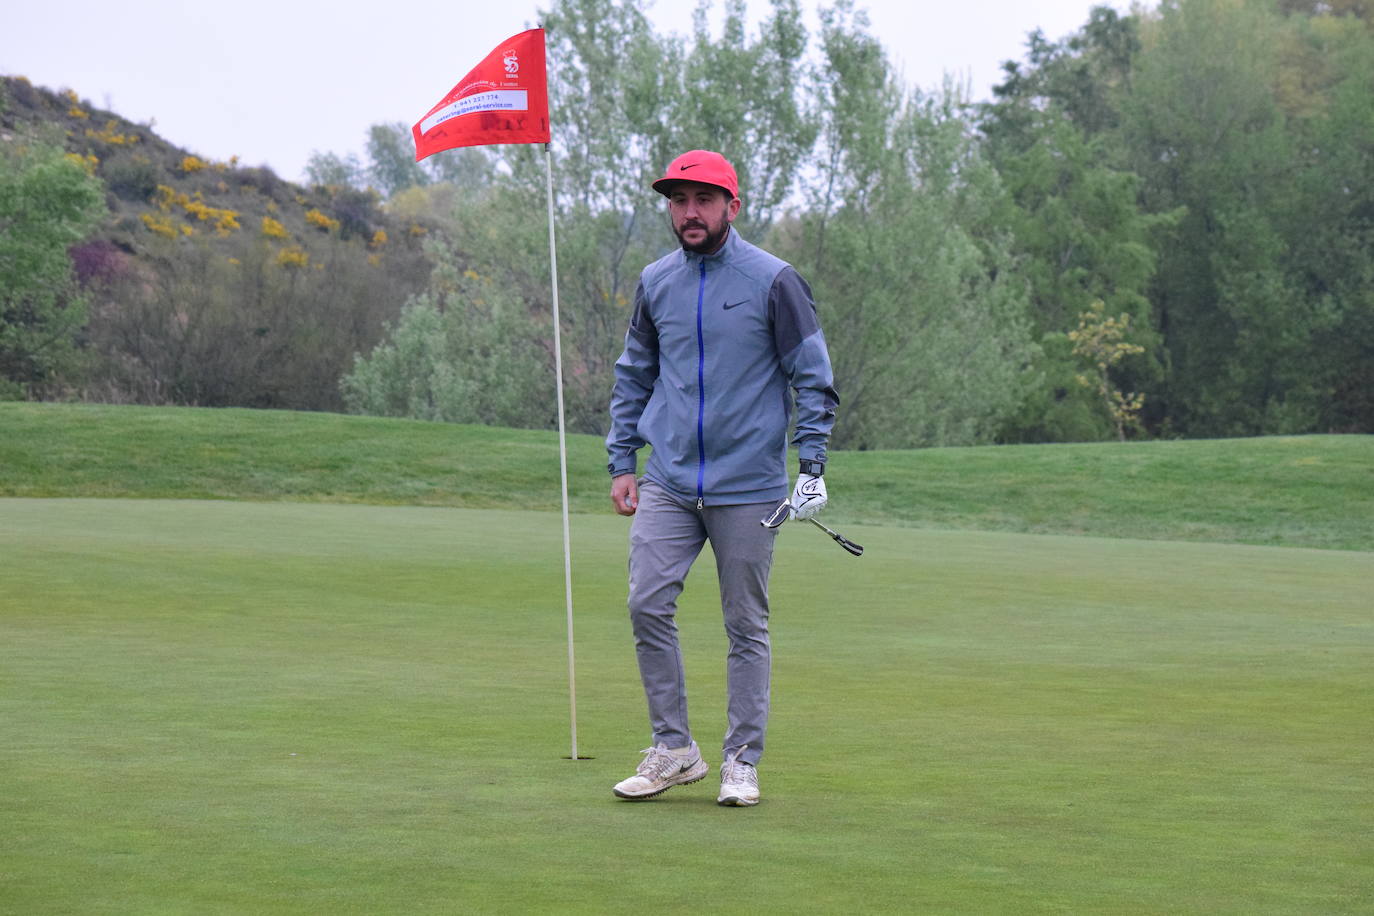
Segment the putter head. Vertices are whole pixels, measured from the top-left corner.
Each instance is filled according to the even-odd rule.
[[[790,499],[785,498],[768,516],[761,521],[761,525],[766,528],[774,529],[778,528],[791,517],[791,504]]]

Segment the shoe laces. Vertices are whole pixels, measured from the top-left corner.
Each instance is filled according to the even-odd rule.
[[[673,774],[681,769],[681,760],[671,753],[665,745],[660,744],[643,750],[639,753],[646,755],[637,768],[637,775],[653,779],[658,779]]]
[[[721,771],[722,783],[734,785],[747,784],[755,789],[758,785],[756,768],[743,761],[738,760],[739,755],[747,749],[746,745],[727,757],[722,766]]]

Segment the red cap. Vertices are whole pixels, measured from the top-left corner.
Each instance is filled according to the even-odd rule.
[[[676,158],[668,167],[663,177],[654,182],[652,188],[667,197],[675,186],[680,182],[689,181],[717,186],[727,191],[731,199],[738,198],[738,180],[734,167],[719,153],[703,150],[692,150]]]

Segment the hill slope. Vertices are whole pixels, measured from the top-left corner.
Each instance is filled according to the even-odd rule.
[[[1238,543],[1374,551],[1374,436],[1310,436],[1262,439],[987,447],[894,452],[838,452],[831,457],[829,521],[919,527]],[[557,440],[554,433],[323,414],[266,411],[0,403],[0,497],[128,497],[297,501],[555,510],[559,503]],[[575,513],[608,513],[604,450],[598,437],[569,436],[570,500]]]
[[[89,363],[85,377],[61,380],[93,401],[303,409],[342,409],[337,380],[352,367],[354,354],[370,352],[409,296],[427,286],[431,266],[423,245],[435,226],[389,213],[376,192],[337,186],[305,187],[282,180],[270,168],[204,160],[160,138],[151,127],[96,108],[70,91],[56,92],[32,85],[23,77],[0,77],[0,143],[56,145],[81,161],[105,185],[108,216],[92,236],[70,249],[74,270],[89,302],[89,320],[81,342]]]

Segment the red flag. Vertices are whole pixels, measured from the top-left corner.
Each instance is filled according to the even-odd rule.
[[[550,141],[544,29],[532,29],[516,35],[501,44],[464,78],[412,128],[416,146],[416,161],[443,150],[467,146],[505,144],[546,143]]]

